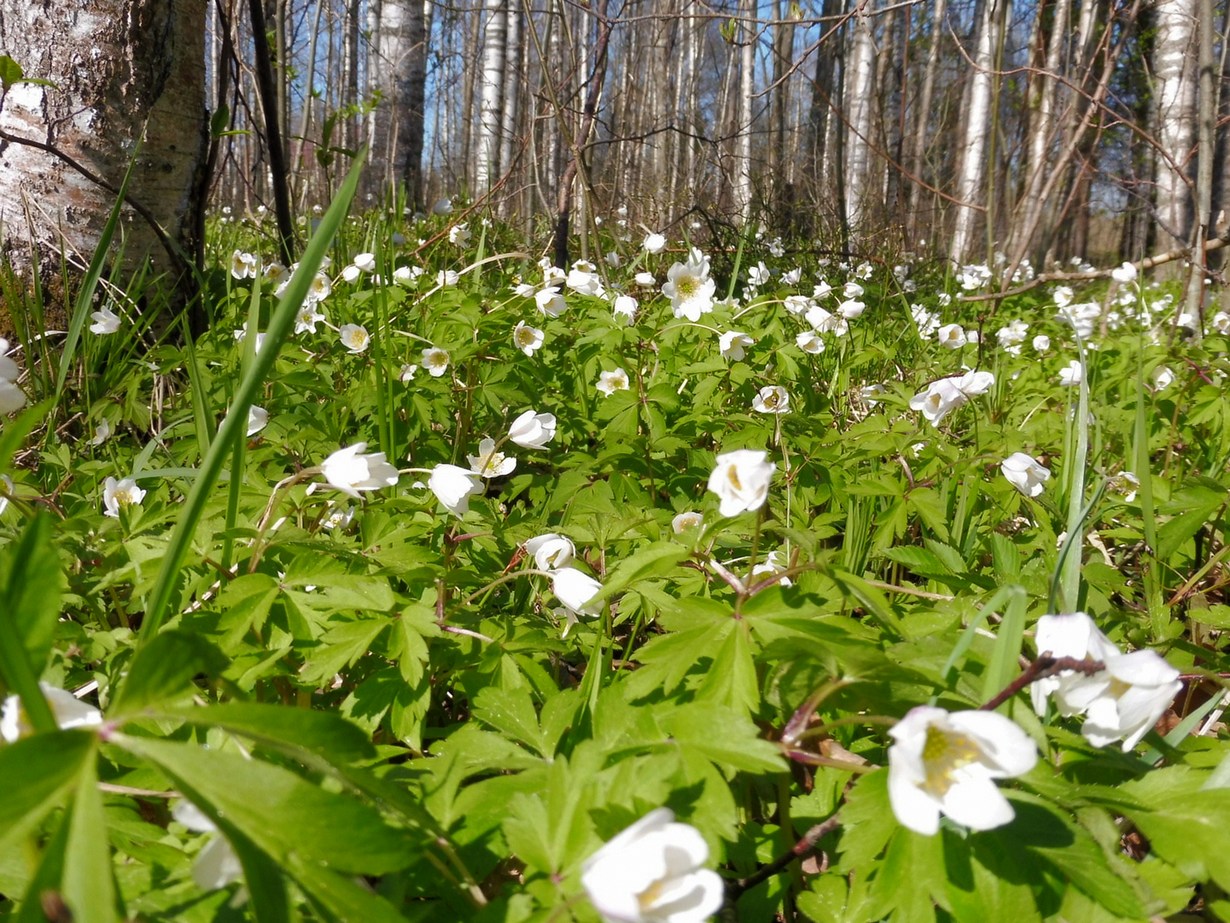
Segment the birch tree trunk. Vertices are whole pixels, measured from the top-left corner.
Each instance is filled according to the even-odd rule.
[[[946,0],[934,0],[927,56],[918,103],[914,116],[914,125],[908,165],[910,177],[906,192],[906,205],[907,239],[913,246],[918,240],[923,226],[920,214],[926,201],[929,212],[934,210],[934,197],[924,189],[925,159],[931,131],[932,104],[942,41],[946,31]]]
[[[999,44],[1000,5],[1008,0],[982,0],[977,46],[974,58],[975,67],[965,113],[965,133],[961,145],[962,153],[956,186],[956,196],[960,203],[956,209],[956,221],[949,255],[953,261],[962,262],[971,250],[979,213],[977,202],[987,200],[983,190],[986,173],[987,142],[990,130],[990,110],[995,50]]]
[[[424,94],[426,67],[425,15],[422,0],[381,0],[377,24],[371,39],[374,45],[369,64],[370,92],[380,94],[380,102],[371,113],[371,161],[380,166],[373,178],[375,187],[383,191],[399,186],[404,187],[407,203],[411,208],[423,205],[422,161],[424,124]]]
[[[756,39],[756,0],[745,0],[743,5],[740,38],[739,89],[737,107],[737,127],[734,182],[733,189],[733,207],[739,222],[745,222],[750,218],[752,199],[752,182],[751,178],[754,75],[754,55]]]
[[[1154,175],[1156,220],[1162,232],[1158,242],[1163,249],[1189,242],[1193,206],[1188,175],[1195,136],[1196,106],[1196,13],[1194,0],[1158,0],[1155,8],[1156,30],[1154,53],[1155,96],[1157,103],[1153,135],[1159,146]]]
[[[864,223],[869,189],[871,162],[871,140],[873,133],[873,107],[875,60],[875,51],[871,17],[861,9],[851,22],[853,29],[845,86],[846,113],[848,122],[844,154],[845,224],[848,234],[857,237]]]
[[[478,196],[486,195],[498,178],[500,169],[501,133],[503,118],[503,91],[507,74],[507,49],[506,45],[507,25],[506,0],[484,0],[484,23],[475,191]]]
[[[57,276],[62,249],[72,264],[84,267],[94,251],[130,160],[137,154],[125,217],[124,264],[133,269],[149,259],[156,273],[165,273],[163,289],[183,300],[192,295],[191,263],[199,259],[202,231],[203,166],[208,143],[204,62],[205,0],[95,0],[88,4],[63,0],[33,4],[26,0],[0,0],[0,47],[21,65],[27,77],[50,81],[50,85],[22,83],[10,88],[0,113],[0,207],[1,249],[17,271],[30,279],[32,252],[37,254],[46,279]]]

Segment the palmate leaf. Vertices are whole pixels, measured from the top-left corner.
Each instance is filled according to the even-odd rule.
[[[84,730],[73,730],[32,736],[0,747],[0,805],[0,843],[27,830],[57,804],[94,757],[97,740],[96,735]]]
[[[325,791],[288,770],[257,759],[247,759],[235,753],[215,751],[192,745],[116,734],[112,742],[159,767],[191,801],[224,830],[233,826],[277,863],[285,865],[292,855],[345,873],[378,875],[403,868],[412,862],[420,844],[405,831],[388,826],[376,810],[350,796]]]

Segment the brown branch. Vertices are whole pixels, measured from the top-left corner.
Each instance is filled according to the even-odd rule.
[[[1084,272],[1074,272],[1058,271],[1039,274],[1028,282],[1014,288],[984,294],[959,296],[959,300],[965,302],[977,302],[1002,299],[1024,293],[1046,283],[1060,281],[1090,281],[1110,277],[1114,269],[1107,269]],[[1139,272],[1180,259],[1191,256],[1191,247],[1177,248],[1131,263]],[[1230,230],[1206,241],[1204,248],[1205,253],[1216,251],[1230,245]]]
[[[1055,657],[1045,653],[1031,663],[1018,677],[1000,692],[981,706],[978,710],[993,711],[1034,681],[1050,677],[1065,671],[1079,672],[1091,676],[1105,669],[1105,663],[1091,658]]]
[[[835,814],[826,820],[809,828],[803,836],[786,852],[751,875],[731,885],[727,890],[727,903],[731,905],[746,892],[783,870],[795,861],[804,857],[813,851],[820,840],[841,826],[839,816]]]

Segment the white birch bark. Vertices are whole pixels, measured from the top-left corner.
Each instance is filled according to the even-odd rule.
[[[734,212],[741,223],[750,219],[752,199],[752,134],[754,115],[754,57],[756,38],[756,0],[745,0],[742,12],[743,18],[740,30],[740,51],[737,135],[736,140],[735,173],[732,193]]]
[[[988,136],[990,131],[990,109],[995,51],[999,43],[1000,4],[1008,0],[983,0],[974,62],[975,66],[964,117],[964,136],[961,142],[961,157],[956,186],[956,196],[960,203],[956,207],[956,221],[949,255],[952,260],[958,262],[965,260],[971,249],[977,227],[978,211],[974,206],[985,199],[984,190]]]
[[[507,47],[507,13],[506,0],[484,0],[483,9],[484,25],[481,74],[479,118],[476,158],[475,193],[484,196],[498,179],[500,169],[501,131],[503,120],[503,90],[506,77]]]
[[[849,232],[857,236],[864,222],[870,180],[875,60],[875,49],[871,18],[865,9],[861,9],[852,20],[851,47],[845,79],[845,96],[848,127],[844,154],[845,222]]]
[[[196,255],[200,241],[201,175],[208,138],[204,93],[205,0],[98,0],[31,4],[28,0],[0,0],[0,47],[21,65],[27,77],[50,81],[52,85],[21,83],[10,89],[0,111],[0,128],[13,138],[30,139],[53,148],[117,190],[133,156],[137,154],[130,195],[183,251]],[[61,248],[82,268],[94,252],[116,195],[52,152],[10,140],[0,142],[0,247],[19,273],[29,274],[32,242],[46,271],[59,267]],[[178,273],[186,269],[183,260],[171,256],[166,242],[146,218],[125,209],[124,261],[132,268],[149,258],[156,272]],[[165,280],[169,289],[180,283],[175,277]],[[28,236],[27,217],[33,226],[34,240]]]
[[[1163,246],[1187,243],[1191,227],[1192,201],[1188,176],[1195,135],[1196,109],[1196,13],[1194,0],[1158,0],[1155,7],[1156,27],[1153,64],[1156,101],[1154,136],[1158,145],[1154,179],[1156,219],[1161,231],[1159,241]]]
[[[404,185],[408,201],[413,205],[422,205],[422,159],[424,120],[424,92],[426,57],[425,17],[422,0],[382,0],[371,8],[377,19],[372,29],[372,53],[369,59],[369,93],[381,97],[370,116],[371,136],[369,158],[374,167],[374,177],[382,190]]]

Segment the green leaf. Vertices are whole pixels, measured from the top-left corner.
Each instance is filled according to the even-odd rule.
[[[489,686],[481,690],[475,698],[473,711],[476,718],[513,740],[523,744],[541,756],[548,757],[552,755],[544,740],[542,732],[539,727],[538,718],[528,688],[522,687],[508,689],[495,686]]]
[[[193,678],[199,674],[218,675],[225,669],[227,664],[225,657],[201,637],[176,630],[163,633],[137,652],[108,715],[116,719],[137,713],[146,709],[163,707],[191,690]]]
[[[159,710],[159,715],[180,719],[195,725],[220,727],[296,757],[309,757],[333,765],[345,765],[374,759],[376,752],[365,732],[339,714],[271,704],[234,702],[206,707],[191,707]]]
[[[605,577],[602,590],[590,601],[591,605],[605,600],[632,587],[639,581],[668,574],[690,553],[679,542],[659,542],[645,546],[617,564]]]
[[[406,919],[386,900],[357,881],[305,862],[297,856],[292,856],[288,866],[289,870],[309,898],[325,912],[323,916],[341,921],[363,921],[367,923],[405,923]]]
[[[112,923],[117,920],[116,893],[107,827],[93,761],[87,761],[79,777],[71,813],[67,849],[64,864],[63,890],[66,901],[74,913],[74,919],[87,923]]]
[[[411,861],[418,844],[404,832],[387,826],[377,811],[354,798],[325,791],[283,768],[232,753],[186,744],[115,735],[112,742],[160,767],[191,801],[223,829],[231,825],[277,862],[285,865],[292,856],[353,874],[382,874],[406,867]]]
[[[0,799],[0,843],[24,831],[51,810],[82,772],[83,766],[94,758],[97,736],[85,730],[73,730],[31,736],[7,745],[0,745],[0,792],[5,793]]]
[[[57,725],[55,718],[39,687],[38,680],[50,651],[63,583],[58,560],[50,543],[50,521],[46,513],[34,517],[23,533],[16,546],[5,549],[6,562],[11,562],[0,605],[0,680],[18,695],[32,725],[40,732],[54,731]]]
[[[4,549],[4,596],[1,605],[9,614],[13,628],[25,647],[28,660],[37,675],[41,673],[51,648],[58,616],[61,608],[65,580],[59,558],[52,541],[52,517],[44,512],[38,512],[29,522],[16,542]]]
[[[720,647],[714,655],[711,666],[705,673],[697,690],[696,697],[698,701],[709,701],[750,717],[760,708],[760,685],[753,657],[753,647],[746,622],[737,622],[727,634]]]
[[[15,84],[22,81],[24,76],[24,72],[20,64],[8,55],[0,55],[0,84],[6,92]]]
[[[672,738],[675,745],[700,753],[712,762],[728,770],[740,770],[759,774],[780,772],[786,769],[786,764],[777,746],[759,736],[759,730],[749,717],[719,706],[695,702],[683,704],[665,711],[658,716],[658,722],[664,732]]]

